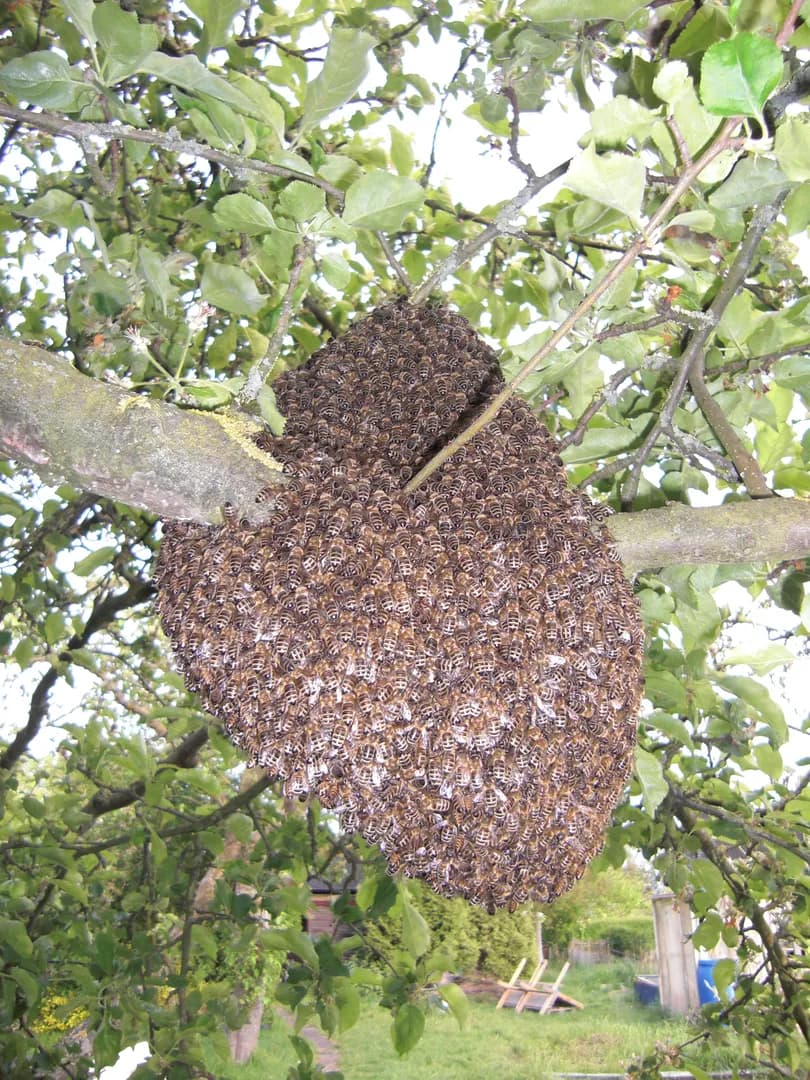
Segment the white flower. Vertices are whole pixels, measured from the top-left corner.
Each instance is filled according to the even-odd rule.
[[[188,326],[192,332],[196,332],[200,330],[205,326],[208,319],[216,313],[216,309],[208,303],[204,301],[198,305],[197,310],[193,310],[188,313]]]
[[[149,341],[142,334],[139,328],[132,326],[125,329],[125,335],[129,340],[132,347],[137,353],[147,354],[149,350]]]

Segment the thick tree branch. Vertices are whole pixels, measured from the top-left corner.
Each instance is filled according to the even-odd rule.
[[[272,501],[255,503],[260,490],[285,484],[285,477],[248,437],[248,421],[180,408],[90,379],[45,351],[10,341],[0,342],[0,377],[5,389],[0,401],[0,452],[38,470],[63,475],[77,487],[146,509],[160,516],[220,524],[225,503],[234,504],[239,514],[257,524],[272,512]],[[677,503],[663,509],[613,516],[608,525],[618,545],[620,556],[629,572],[685,563],[753,563],[802,558],[810,553],[810,501],[774,497],[759,504],[743,502],[698,510]]]
[[[284,482],[278,466],[251,443],[251,431],[261,429],[244,414],[224,415],[182,409],[85,376],[62,359],[16,341],[0,339],[0,381],[4,387],[0,405],[0,454],[31,466],[44,475],[57,475],[82,488],[167,517],[215,522],[222,520],[222,507],[228,501],[241,513],[258,520],[273,508],[254,504],[259,489]]]
[[[810,501],[774,497],[764,500],[734,502],[715,507],[693,508],[680,503],[673,503],[663,508],[615,515],[607,523],[628,573],[668,565],[712,563],[749,564],[801,558],[810,553]]]

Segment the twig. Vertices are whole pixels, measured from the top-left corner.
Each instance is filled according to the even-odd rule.
[[[674,115],[669,115],[666,122],[672,136],[680,158],[681,164],[688,167],[692,162],[692,158],[685,139]]]
[[[457,245],[450,254],[431,276],[418,287],[411,297],[411,303],[418,305],[426,302],[430,295],[443,280],[466,263],[480,250],[496,237],[509,230],[509,226],[521,208],[546,186],[564,174],[570,162],[566,161],[548,172],[528,182],[521,191],[504,205],[493,221],[476,236],[466,243]],[[406,490],[410,490],[415,486],[412,481]]]
[[[753,374],[762,373],[766,371],[770,365],[785,357],[804,354],[810,352],[810,341],[805,341],[786,348],[769,353],[730,362],[707,369],[705,373],[708,377],[713,378],[722,374],[730,374],[743,371]]]
[[[434,127],[429,158],[419,183],[424,187],[428,186],[432,171],[435,166],[438,134],[446,113],[447,104],[453,85],[463,71],[470,59],[474,55],[476,50],[475,46],[465,46],[462,50],[457,68],[444,90],[440,102],[438,115]]]
[[[625,367],[613,375],[608,384],[602,392],[597,394],[582,414],[575,428],[558,441],[560,450],[572,445],[580,445],[588,425],[594,416],[617,390],[624,381],[632,376],[633,370]]]
[[[698,405],[743,479],[750,494],[757,497],[772,496],[771,491],[752,455],[747,450],[706,388],[703,376],[706,348],[726,308],[743,283],[763,235],[778,214],[785,192],[770,205],[760,207],[755,214],[750,227],[722,285],[705,315],[703,325],[695,329],[681,358],[681,365],[659,417],[635,455],[635,461],[622,492],[622,504],[625,509],[630,507],[637,494],[642,469],[662,430],[671,426],[687,383],[691,385]]]
[[[667,310],[638,323],[628,323],[610,327],[600,332],[593,337],[593,342],[597,343],[631,333],[647,331],[667,322],[674,321],[680,321],[677,313],[671,309]]]
[[[376,230],[375,236],[383,250],[387,260],[403,288],[409,293],[413,284],[407,273],[400,263],[386,235],[382,231]]]
[[[714,466],[715,473],[728,483],[736,483],[740,481],[740,476],[735,466],[722,454],[706,446],[694,437],[686,433],[678,431],[671,425],[662,428],[663,432],[681,452],[685,458],[699,465],[698,458],[703,458]]]
[[[531,165],[523,161],[520,155],[518,147],[520,114],[517,96],[513,87],[505,86],[501,88],[500,93],[507,98],[511,106],[512,114],[510,125],[509,145],[510,153],[510,161],[531,181],[536,178],[536,173]]]
[[[689,382],[696,400],[704,416],[737,469],[751,497],[770,497],[773,493],[758,464],[728,420],[724,412],[709,392],[705,382],[705,348],[701,348],[694,354],[689,366]],[[777,218],[787,194],[785,189],[767,205],[760,207],[755,214],[749,230],[729,274],[729,278],[735,277],[734,293],[744,277],[764,234]],[[722,309],[717,314],[714,326],[719,322]]]
[[[242,388],[236,397],[236,403],[243,408],[247,405],[255,401],[278,358],[292,314],[294,294],[299,282],[306,259],[312,250],[309,242],[303,241],[295,248],[288,286],[283,299],[279,315],[265,355],[253,365]]]
[[[153,595],[153,586],[147,582],[139,581],[120,593],[107,595],[98,599],[82,630],[70,638],[64,651],[59,654],[59,660],[71,662],[71,651],[85,647],[92,636],[117,618],[120,613],[142,603]],[[31,697],[27,722],[0,756],[0,770],[10,770],[27,750],[31,742],[38,733],[47,715],[49,693],[60,677],[60,669],[55,665],[50,667],[40,680]]]
[[[312,297],[308,296],[303,299],[303,307],[312,314],[319,324],[333,337],[337,337],[339,334],[338,326],[325,309],[315,300]]]
[[[775,44],[781,49],[786,45],[795,28],[796,22],[803,4],[803,0],[793,0],[791,7],[775,40]]]
[[[126,140],[153,145],[174,153],[184,153],[220,164],[237,173],[247,171],[302,181],[322,189],[342,207],[345,194],[326,180],[311,174],[251,158],[226,153],[182,136],[173,129],[166,133],[115,123],[97,123],[73,120],[47,112],[30,112],[0,103],[0,116],[55,135],[73,139],[81,144],[94,137],[105,141]]]
[[[411,480],[405,487],[405,492],[414,490],[493,419],[513,393],[548,355],[550,355],[582,317],[616,281],[627,267],[631,265],[639,253],[652,244],[660,229],[679,200],[710,162],[735,143],[732,135],[739,123],[738,118],[730,118],[723,125],[716,139],[693,165],[685,169],[677,184],[650,219],[646,227],[635,239],[625,253],[548,339],[469,426],[442,448]],[[416,295],[426,298],[431,289],[423,286],[414,297],[414,303],[420,302]],[[542,180],[548,183],[548,173]]]

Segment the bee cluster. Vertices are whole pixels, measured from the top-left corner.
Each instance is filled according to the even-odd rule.
[[[632,592],[602,525],[605,510],[568,488],[554,440],[525,404],[514,397],[489,424],[413,493],[403,493],[405,482],[503,386],[496,357],[459,314],[399,302],[380,308],[274,385],[279,406],[288,419],[283,438],[260,435],[259,445],[283,463],[292,484],[278,494],[273,518],[259,527],[232,520],[221,527],[168,523],[157,571],[160,614],[187,682],[253,761],[282,781],[286,797],[314,796],[339,815],[343,827],[379,844],[393,870],[424,878],[436,891],[492,907],[551,900],[573,884],[596,851],[630,768],[641,688],[642,630]]]

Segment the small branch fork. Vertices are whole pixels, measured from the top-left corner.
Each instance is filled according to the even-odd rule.
[[[638,491],[642,469],[662,431],[672,430],[675,413],[688,383],[702,412],[729,456],[752,497],[768,497],[773,494],[758,465],[706,387],[704,373],[706,347],[719,323],[726,308],[743,283],[763,236],[778,215],[786,195],[785,191],[771,204],[760,207],[755,213],[750,227],[724,282],[712,302],[700,327],[693,332],[681,359],[681,364],[659,417],[634,457],[632,469],[622,490],[622,505],[626,510],[631,506]]]
[[[526,363],[470,425],[436,454],[406,485],[405,492],[413,491],[466,444],[495,417],[514,392],[547,356],[551,354],[579,321],[612,286],[643,250],[652,244],[672,211],[706,166],[724,151],[740,143],[735,134],[740,122],[738,118],[730,118],[723,125],[716,138],[699,159],[685,169],[667,197],[624,254],[576,308],[558,327],[546,342]],[[423,302],[432,290],[433,282],[444,268],[440,266],[439,271],[414,294],[413,303]],[[526,185],[521,195],[542,181],[541,186],[549,182],[547,175]],[[477,241],[490,230],[484,229]],[[556,173],[561,176],[566,166]]]

